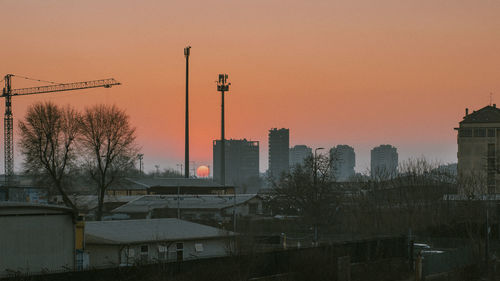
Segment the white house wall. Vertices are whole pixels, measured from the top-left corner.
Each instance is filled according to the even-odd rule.
[[[155,242],[125,246],[119,245],[87,245],[86,250],[89,254],[90,260],[90,267],[94,268],[113,267],[119,265],[133,264],[141,262],[141,246],[148,245],[148,263],[163,262],[173,262],[177,260],[177,242],[183,242],[183,260],[188,260],[204,258],[228,256],[233,248],[230,238],[224,238],[222,239],[216,239],[169,242]],[[167,247],[166,259],[160,258],[158,246],[162,246]],[[203,251],[199,252],[196,251],[195,244],[202,244]],[[133,252],[133,256],[129,256],[128,261],[126,256],[127,250],[129,253]]]

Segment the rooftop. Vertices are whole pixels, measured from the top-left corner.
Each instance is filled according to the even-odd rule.
[[[190,187],[201,188],[205,187],[210,188],[225,188],[217,183],[211,180],[204,179],[188,178],[189,179],[183,178],[126,178],[117,183],[114,184],[108,189],[113,190],[121,190],[125,189],[130,190],[144,190],[149,188],[160,187]]]
[[[98,195],[70,195],[68,196],[77,207],[78,209],[83,210],[91,210],[98,207]],[[103,199],[104,203],[122,203],[124,204],[142,196],[140,195],[129,196],[115,195],[105,195]],[[58,195],[56,197],[58,203],[62,204],[63,202],[62,196]]]
[[[178,197],[177,195],[145,195],[133,200],[128,203],[113,210],[112,213],[146,213],[153,209],[164,208],[195,209],[222,209],[230,207],[234,204],[239,205],[244,203],[254,198],[259,197],[255,194],[243,194],[235,196],[231,195],[183,195]]]
[[[85,226],[85,235],[86,243],[91,244],[132,244],[159,241],[181,241],[199,239],[208,239],[227,236],[234,236],[235,233],[208,226],[177,219],[171,218],[167,219],[153,219],[133,220],[99,221],[87,222]]]
[[[65,213],[73,213],[72,209],[64,206],[46,204],[42,204],[23,202],[16,202],[0,201],[0,215],[14,215],[37,214],[51,214],[58,213],[56,214]]]
[[[497,108],[496,105],[490,106],[492,105],[489,105],[484,107],[477,111],[474,111],[470,114],[466,115],[460,123],[460,124],[469,123],[500,123],[500,109]]]

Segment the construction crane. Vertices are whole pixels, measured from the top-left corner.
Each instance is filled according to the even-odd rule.
[[[5,86],[1,97],[5,98],[4,132],[4,159],[5,177],[7,181],[13,174],[14,166],[13,125],[12,102],[11,100],[13,96],[29,95],[36,94],[58,92],[102,87],[107,88],[116,85],[121,85],[114,78],[81,82],[67,83],[58,83],[25,77],[23,76],[11,74],[7,74],[4,78],[5,82]],[[14,76],[35,81],[52,83],[53,85],[16,89],[12,89],[12,77]]]

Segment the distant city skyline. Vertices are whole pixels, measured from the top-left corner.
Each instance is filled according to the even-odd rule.
[[[351,146],[343,144],[333,147],[329,150],[329,154],[331,163],[331,171],[333,178],[337,181],[347,181],[352,178],[355,174],[356,159],[355,154],[355,150]]]
[[[290,130],[287,128],[273,128],[269,130],[268,141],[268,160],[269,158],[268,171],[269,175],[275,178],[275,179],[279,179],[282,173],[286,173],[289,171],[290,163]]]
[[[376,1],[288,1],[285,10],[281,1],[200,1],[172,2],[112,0],[97,5],[91,1],[65,1],[51,2],[28,0],[1,3],[5,12],[0,21],[6,28],[2,33],[10,42],[2,46],[1,75],[12,73],[55,82],[80,81],[112,77],[123,83],[119,88],[90,90],[75,94],[56,94],[16,97],[13,105],[15,129],[30,105],[37,101],[52,101],[58,104],[72,104],[79,109],[98,103],[114,104],[126,110],[137,129],[138,142],[142,149],[146,171],[154,169],[154,165],[174,168],[184,160],[184,89],[185,62],[183,47],[191,45],[190,72],[190,160],[205,165],[212,163],[212,141],[220,136],[220,100],[214,84],[218,73],[229,73],[232,87],[226,98],[226,138],[259,140],[262,148],[267,147],[267,130],[275,126],[292,129],[290,145],[305,144],[311,147],[330,147],[341,142],[353,146],[358,156],[356,170],[363,172],[369,165],[369,150],[378,144],[390,143],[399,148],[400,159],[423,156],[446,163],[456,161],[456,121],[463,117],[463,108],[479,109],[489,103],[489,93],[493,92],[493,102],[499,103],[500,37],[491,34],[498,34],[500,3],[496,1]],[[13,88],[42,85],[13,77]],[[267,170],[267,153],[262,149],[260,156],[260,171]],[[213,19],[221,9],[232,10],[227,16]],[[20,171],[22,158],[16,153],[16,170]],[[187,10],[190,16],[189,22],[183,16]],[[19,24],[19,14],[25,19]]]

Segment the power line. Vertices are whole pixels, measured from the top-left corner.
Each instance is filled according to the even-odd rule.
[[[14,75],[14,76],[28,80],[36,81],[40,82],[44,82],[54,84],[61,84],[61,83],[45,80],[33,78],[23,76],[19,75],[15,74],[17,75]]]

